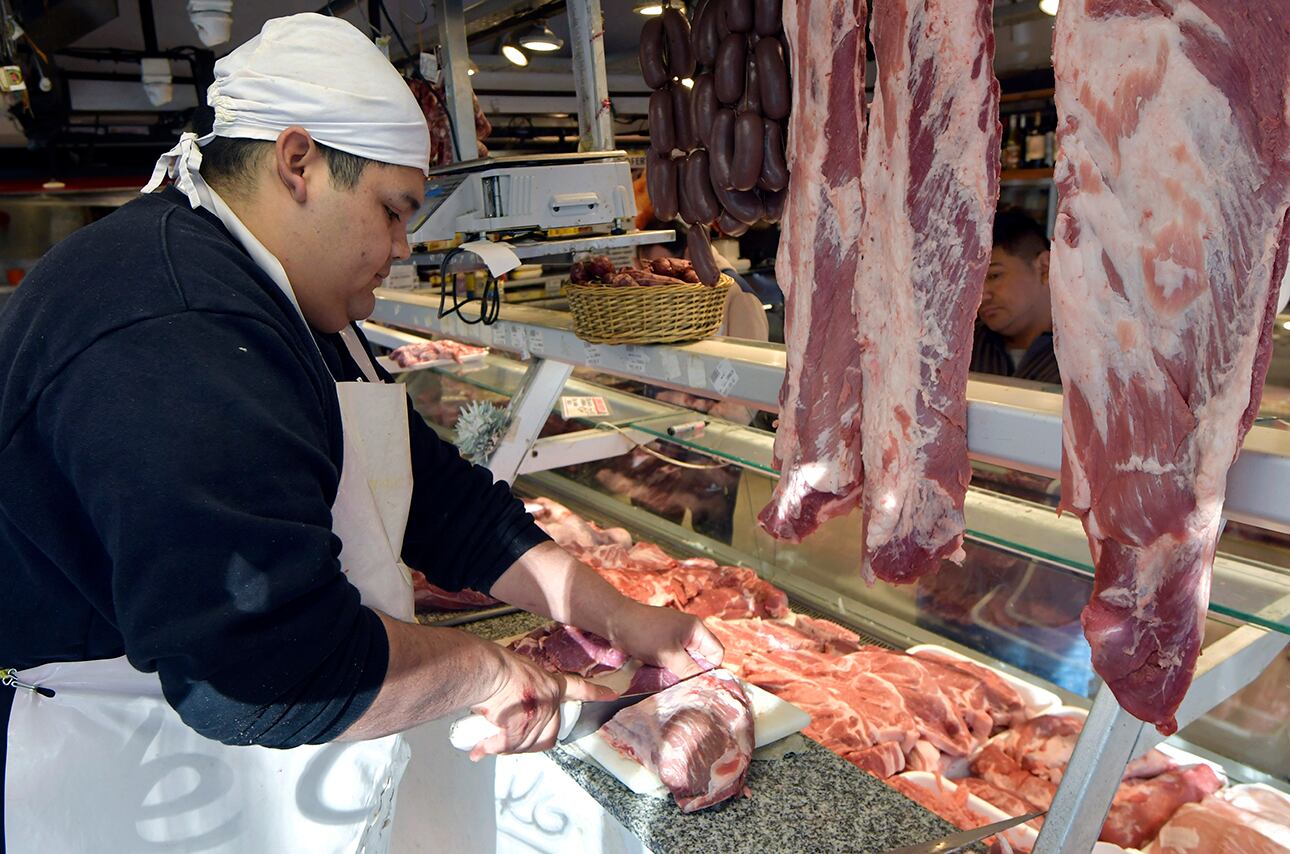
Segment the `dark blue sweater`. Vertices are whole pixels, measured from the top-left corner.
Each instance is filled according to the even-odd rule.
[[[386,672],[388,649],[383,627],[339,569],[340,542],[330,531],[330,506],[337,492],[343,444],[334,380],[361,376],[338,336],[314,336],[274,285],[213,216],[169,190],[138,199],[52,248],[0,314],[0,667],[24,668],[54,661],[127,657],[138,670],[158,673],[167,699],[193,729],[226,743],[288,747],[331,740],[370,705]],[[546,538],[508,490],[441,441],[408,406],[415,486],[402,557],[441,587],[486,590],[515,559]]]

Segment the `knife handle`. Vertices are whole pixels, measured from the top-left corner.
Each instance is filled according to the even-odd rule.
[[[471,751],[477,744],[495,735],[501,730],[481,715],[472,714],[453,722],[450,728],[449,739],[452,746],[463,751]],[[560,719],[557,741],[562,741],[568,736],[577,722],[581,709],[581,700],[566,700],[561,703],[558,712]]]

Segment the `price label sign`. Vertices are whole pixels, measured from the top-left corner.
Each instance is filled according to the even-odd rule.
[[[609,416],[610,411],[607,402],[603,397],[596,396],[592,397],[584,397],[566,396],[561,398],[561,404],[562,414],[565,419]]]
[[[722,360],[711,375],[712,387],[723,396],[728,395],[738,381],[738,375],[732,363],[728,360]]]

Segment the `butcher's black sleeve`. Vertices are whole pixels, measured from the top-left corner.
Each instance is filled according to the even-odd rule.
[[[342,573],[329,513],[338,483],[334,391],[303,368],[300,348],[290,347],[279,331],[252,317],[192,310],[138,322],[105,335],[78,355],[45,391],[35,413],[59,466],[80,500],[61,511],[86,520],[100,543],[69,544],[68,548],[103,548],[111,573],[83,580],[120,630],[129,661],[140,670],[157,672],[168,701],[196,731],[223,742],[285,748],[333,740],[371,704],[387,672],[388,646],[383,626]]]
[[[402,556],[407,565],[424,573],[432,583],[452,591],[468,588],[486,593],[507,568],[531,548],[548,539],[504,482],[494,483],[490,471],[461,459],[455,447],[439,438],[409,404],[410,433],[414,486],[411,509],[405,533]]]

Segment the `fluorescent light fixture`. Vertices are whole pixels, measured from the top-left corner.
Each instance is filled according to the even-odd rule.
[[[1059,4],[1059,0],[1039,0],[1039,7],[1041,11],[1048,15],[1053,16],[1057,15]]]
[[[658,16],[662,14],[664,7],[662,3],[646,3],[646,4],[635,7],[635,12],[644,16]]]
[[[522,67],[527,65],[529,60],[526,54],[518,47],[512,44],[507,43],[502,45],[501,52],[504,57],[514,65]]]
[[[42,188],[48,190],[63,189],[67,188],[65,182],[57,179],[50,179],[42,184]]]
[[[564,45],[563,40],[550,29],[544,21],[539,21],[520,30],[517,40],[520,46],[528,50],[543,52],[551,52],[559,50]]]

